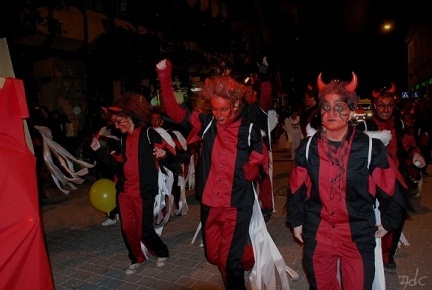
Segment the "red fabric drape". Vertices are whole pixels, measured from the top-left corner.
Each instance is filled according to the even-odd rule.
[[[0,260],[0,289],[33,289],[47,290],[54,289],[54,285],[42,229],[38,199],[37,182],[35,166],[35,157],[26,145],[24,131],[23,119],[28,117],[25,95],[22,81],[11,78],[7,78],[0,92],[0,221],[0,239],[1,243]]]

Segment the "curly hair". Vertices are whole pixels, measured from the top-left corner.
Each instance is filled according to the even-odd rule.
[[[210,106],[210,102],[205,99],[206,98],[201,98],[199,94],[194,92],[184,104],[187,107],[193,111],[196,111],[200,113],[210,113],[211,111]]]
[[[209,103],[214,97],[220,97],[229,100],[232,105],[238,104],[238,108],[242,104],[244,99],[247,94],[251,93],[251,89],[247,90],[245,86],[240,84],[232,78],[228,76],[215,76],[206,79],[203,87],[200,93],[200,97],[205,99]]]
[[[135,92],[126,92],[114,100],[113,105],[119,109],[118,112],[112,113],[121,116],[130,117],[136,126],[151,126],[151,106],[144,96],[139,93]]]

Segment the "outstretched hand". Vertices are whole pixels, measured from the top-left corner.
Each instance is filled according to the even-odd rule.
[[[172,64],[171,63],[168,59],[163,59],[156,64],[156,70],[158,74],[159,77],[171,77]]]

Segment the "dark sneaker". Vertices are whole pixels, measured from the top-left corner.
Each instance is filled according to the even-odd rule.
[[[396,268],[396,264],[393,257],[391,256],[390,255],[389,260],[390,261],[386,262],[383,263],[385,268],[390,269],[394,269]]]

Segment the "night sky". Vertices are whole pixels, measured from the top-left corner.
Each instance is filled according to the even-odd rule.
[[[350,80],[352,70],[358,75],[359,80],[358,93],[363,97],[369,97],[372,89],[388,85],[392,82],[401,90],[406,90],[407,84],[407,55],[405,42],[407,25],[409,21],[406,3],[398,7],[396,1],[385,1],[368,0],[346,1],[341,0],[331,1],[322,1],[306,0],[299,17],[299,45],[301,64],[305,77],[317,76],[322,70],[324,80],[337,79]],[[394,26],[390,33],[382,30],[383,22],[391,21]]]
[[[244,11],[256,10],[255,1],[265,10],[271,6],[277,6],[279,11],[271,10],[263,11],[267,28],[271,30],[273,36],[270,40],[272,54],[268,54],[270,63],[284,69],[286,73],[286,78],[290,78],[290,72],[295,70],[300,83],[311,82],[316,82],[317,75],[322,71],[324,80],[337,79],[350,80],[352,70],[358,75],[359,80],[358,93],[363,97],[368,97],[373,89],[389,85],[393,81],[401,92],[407,90],[407,55],[406,46],[407,28],[412,21],[421,16],[432,19],[431,14],[432,1],[425,2],[418,0],[403,1],[385,0],[232,0],[231,4],[237,4],[238,7],[233,16],[244,15]],[[5,35],[14,22],[7,17],[14,14],[12,10],[0,12],[0,19],[0,35]],[[386,21],[391,21],[395,27],[389,32],[385,32],[380,29]],[[172,21],[175,26],[181,20],[169,18],[160,22],[165,23]],[[257,18],[252,18],[254,25],[262,25],[261,21]],[[205,37],[220,37],[207,31]],[[14,5],[15,11],[21,9],[19,5]],[[255,54],[264,54],[265,51],[260,51]]]

